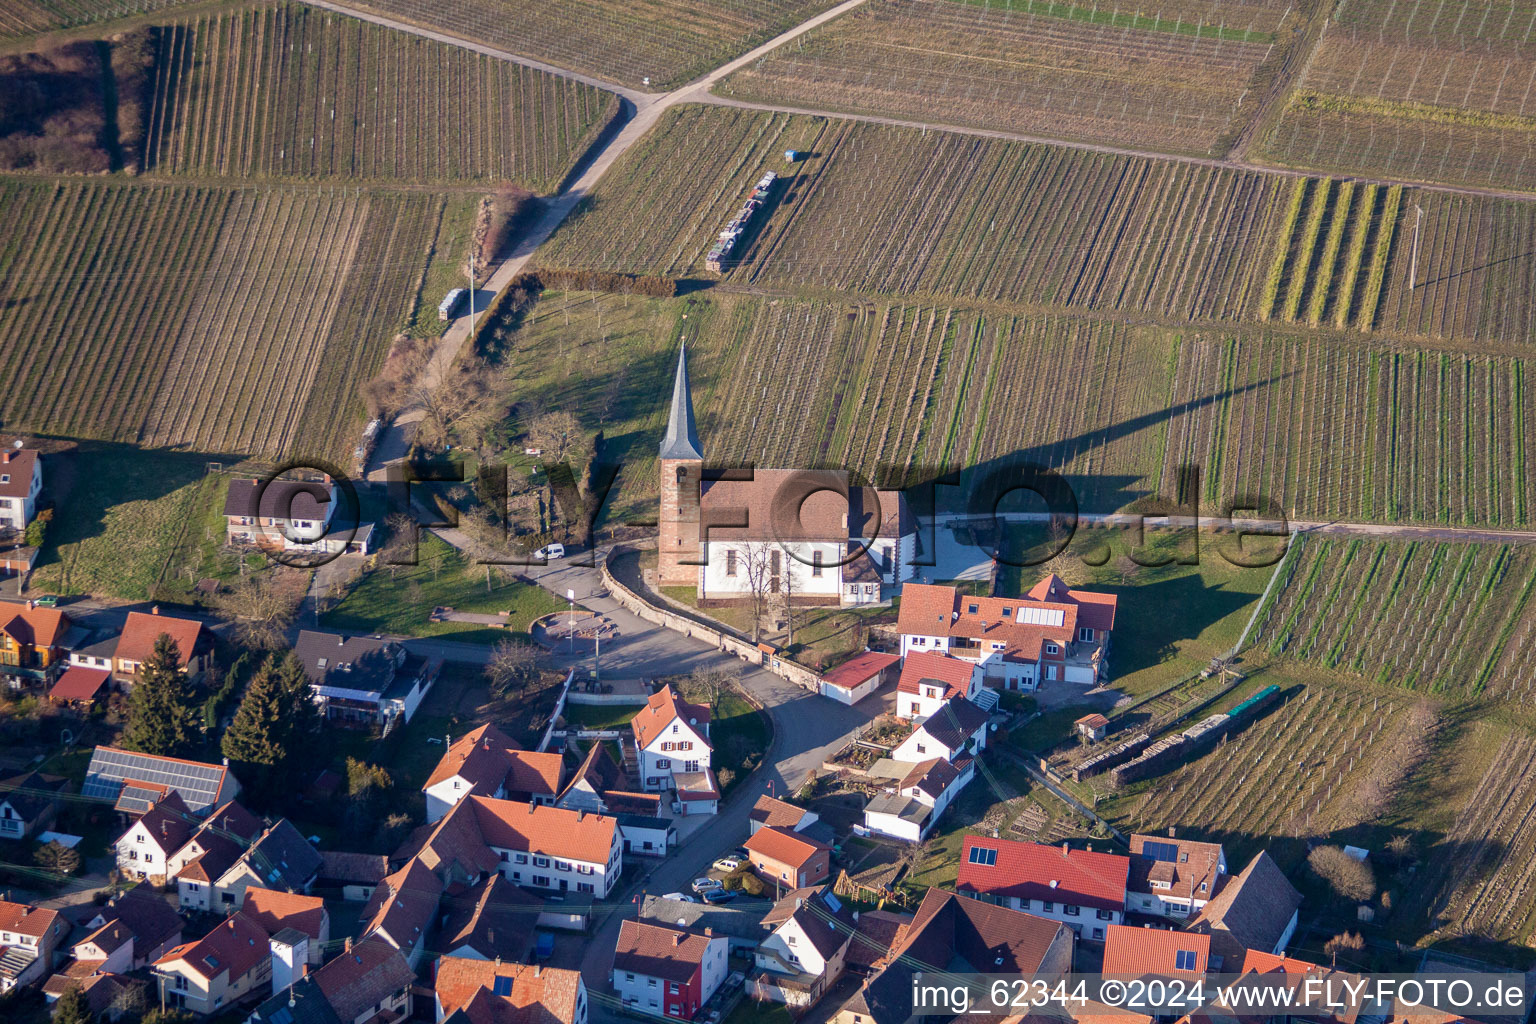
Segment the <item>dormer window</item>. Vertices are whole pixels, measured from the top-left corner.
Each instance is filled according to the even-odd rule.
[[[1059,653],[1059,647],[1053,643],[1047,643],[1044,645],[1045,653],[1049,655],[1055,655]]]

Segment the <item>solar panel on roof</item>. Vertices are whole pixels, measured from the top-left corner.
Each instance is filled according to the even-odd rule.
[[[1178,845],[1170,843],[1151,841],[1145,841],[1143,847],[1143,856],[1159,861],[1170,862],[1178,862]]]
[[[271,1015],[272,1024],[292,1024],[293,1020],[293,1016],[288,1007],[281,1007]]]

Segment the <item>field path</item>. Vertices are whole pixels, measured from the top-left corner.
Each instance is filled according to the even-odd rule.
[[[1281,526],[1291,535],[1308,534],[1333,537],[1353,537],[1365,539],[1524,545],[1536,544],[1536,530],[1385,523],[1365,523],[1336,520],[1295,520],[1281,521],[1238,517],[1234,519],[1203,515],[1198,517],[1198,525],[1202,530],[1227,532],[1239,527],[1252,535],[1279,535]],[[1196,525],[1195,516],[1078,512],[1078,524],[1105,527],[1132,527],[1138,525],[1160,528],[1187,528]],[[1050,520],[1050,513],[1010,513],[1003,517],[1011,521],[1044,523]],[[952,523],[971,518],[962,513],[939,516],[941,522]]]

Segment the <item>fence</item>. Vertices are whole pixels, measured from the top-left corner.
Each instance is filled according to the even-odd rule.
[[[562,690],[550,715],[550,719],[540,742],[535,749],[542,752],[547,750],[554,734],[555,723],[562,717],[575,675],[574,666],[568,673],[563,685]]]

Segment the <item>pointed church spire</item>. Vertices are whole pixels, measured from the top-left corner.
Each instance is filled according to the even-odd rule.
[[[702,461],[701,446],[696,429],[686,362],[686,345],[680,349],[667,428],[660,449],[660,459],[689,459]]]

